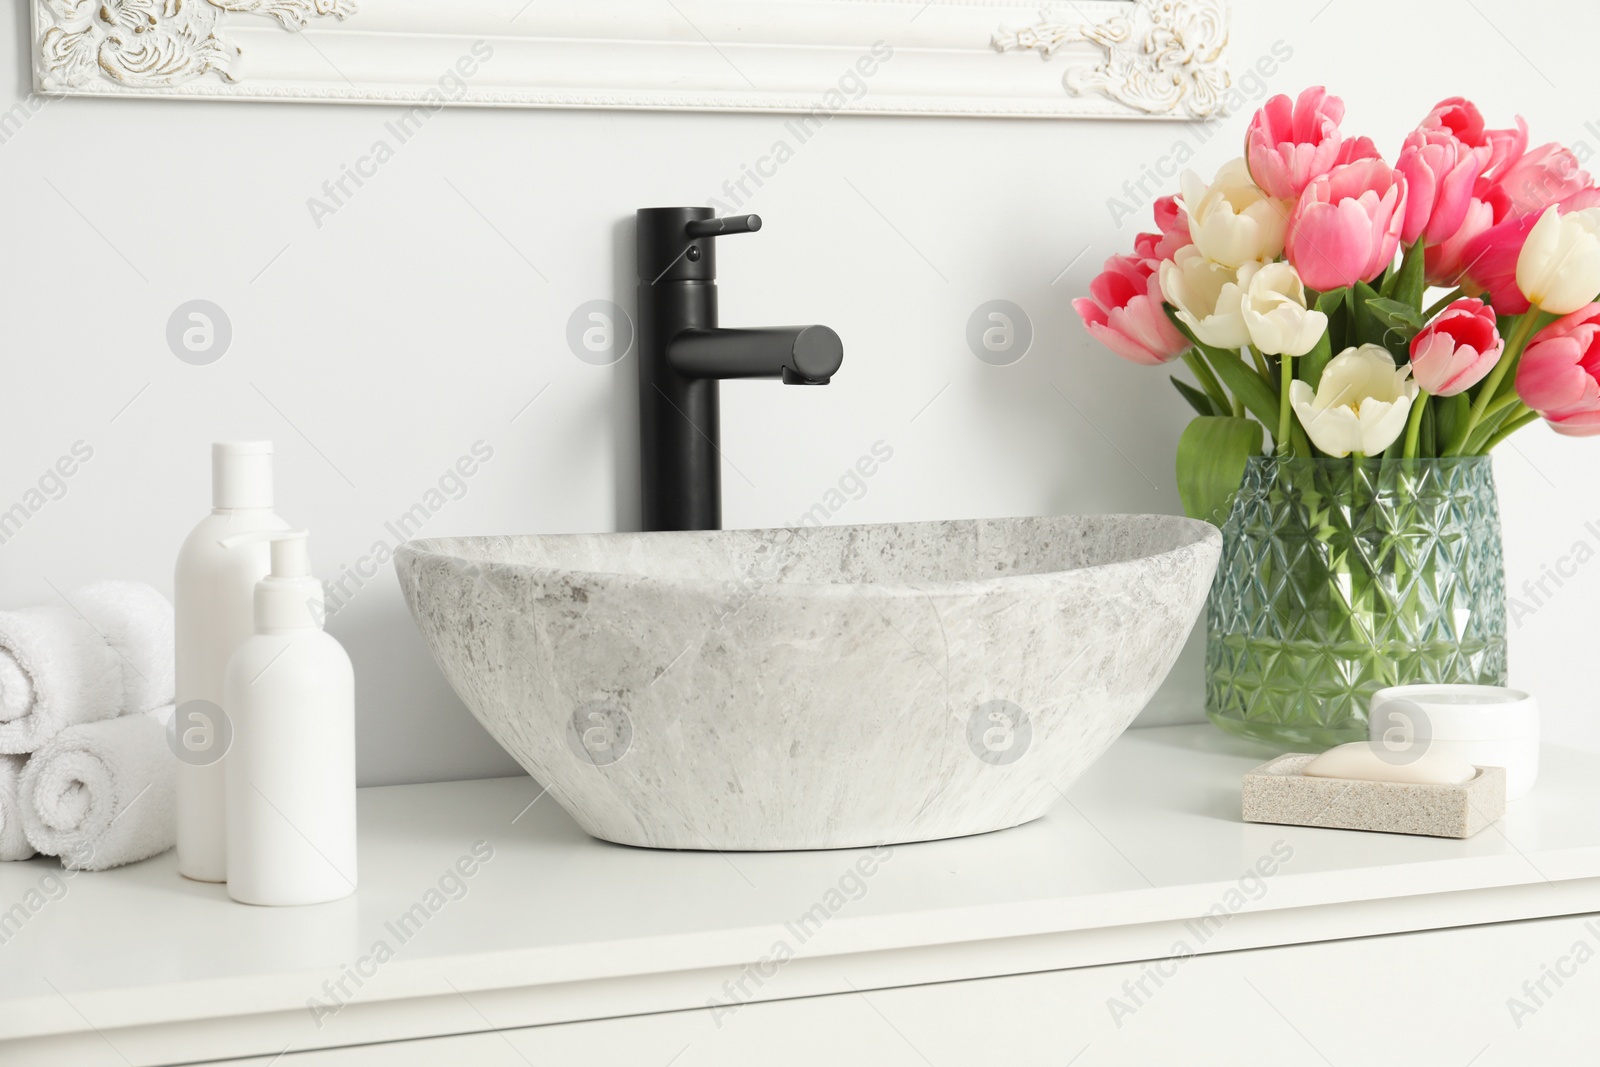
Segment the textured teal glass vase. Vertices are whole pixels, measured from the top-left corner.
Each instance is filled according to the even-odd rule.
[[[1251,459],[1223,530],[1223,549],[1208,608],[1206,705],[1209,719],[1226,731],[1290,749],[1314,751],[1366,737],[1367,699],[1383,686],[1426,682],[1506,684],[1506,624],[1502,545],[1496,492],[1489,457],[1419,460],[1260,458]]]

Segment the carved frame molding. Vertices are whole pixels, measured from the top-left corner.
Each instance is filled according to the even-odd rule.
[[[60,95],[408,104],[986,116],[1204,119],[1218,112],[1229,85],[1227,0],[1042,0],[608,0],[568,5],[529,4],[522,0],[29,0],[33,16],[33,70],[37,92]]]

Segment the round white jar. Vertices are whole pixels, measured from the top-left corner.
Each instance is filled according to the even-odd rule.
[[[1506,769],[1508,801],[1520,798],[1532,789],[1538,776],[1539,748],[1539,714],[1536,700],[1526,692],[1502,687],[1455,684],[1417,684],[1385,688],[1373,694],[1369,706],[1369,740],[1378,746],[1426,739],[1427,746],[1456,754],[1474,766],[1498,766]]]

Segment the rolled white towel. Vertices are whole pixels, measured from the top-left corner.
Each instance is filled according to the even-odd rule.
[[[0,755],[0,861],[27,860],[36,853],[26,838],[20,798],[20,775],[28,757],[21,755]]]
[[[70,594],[67,603],[0,612],[0,753],[30,753],[68,726],[161,707],[174,701],[173,609],[168,601],[149,585],[131,582],[98,582]]]
[[[147,583],[111,580],[91,583],[71,595],[71,602],[118,654],[123,680],[120,714],[148,712],[172,704],[175,698],[175,615],[172,603]]]
[[[87,622],[63,606],[42,606],[0,613],[0,752],[15,754],[33,751],[57,731],[72,724],[115,716],[120,710],[122,676],[116,653]]]
[[[21,778],[21,806],[27,841],[41,853],[57,856],[68,869],[101,870],[148,858],[171,848],[175,842],[175,758],[166,741],[166,721],[174,710],[169,707],[150,712],[68,727],[28,759]]]

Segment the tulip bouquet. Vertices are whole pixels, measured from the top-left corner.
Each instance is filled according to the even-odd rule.
[[[1194,379],[1172,381],[1199,414],[1180,440],[1177,461],[1180,494],[1190,515],[1214,519],[1224,512],[1249,456],[1262,454],[1268,433],[1279,456],[1419,459],[1481,455],[1539,417],[1561,434],[1600,435],[1600,196],[1570,150],[1553,143],[1529,150],[1526,122],[1490,130],[1476,106],[1459,97],[1442,101],[1406,138],[1393,165],[1381,159],[1371,139],[1342,134],[1343,102],[1316,86],[1293,100],[1277,95],[1255,114],[1247,130],[1244,156],[1222,166],[1209,186],[1191,172],[1182,176],[1179,195],[1155,202],[1156,232],[1138,235],[1133,254],[1113,256],[1075,307],[1091,333],[1124,359],[1151,366],[1183,359]]]
[[[1198,415],[1179,438],[1176,475],[1187,513],[1223,524],[1223,549],[1207,622],[1207,712],[1229,731],[1303,749],[1366,738],[1366,703],[1379,687],[1406,682],[1504,683],[1506,667],[1503,567],[1489,450],[1537,419],[1568,435],[1600,435],[1600,194],[1569,149],[1555,144],[1529,149],[1526,123],[1490,130],[1476,106],[1458,97],[1443,101],[1406,137],[1393,165],[1381,159],[1371,139],[1342,134],[1343,103],[1318,87],[1269,100],[1248,124],[1244,156],[1223,165],[1210,184],[1186,172],[1178,195],[1155,202],[1156,232],[1138,235],[1133,254],[1112,256],[1076,308],[1092,334],[1125,359],[1149,366],[1184,360],[1193,378],[1171,380]]]

